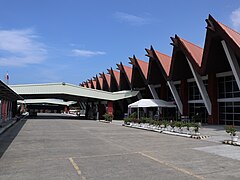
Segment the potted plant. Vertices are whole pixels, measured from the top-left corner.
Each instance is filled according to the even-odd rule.
[[[238,136],[236,134],[237,129],[233,126],[226,126],[225,128],[227,133],[230,134],[232,142],[237,142],[238,140]]]

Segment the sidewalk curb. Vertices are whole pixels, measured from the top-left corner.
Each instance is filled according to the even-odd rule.
[[[2,134],[9,128],[18,121],[14,120],[13,121],[0,129],[0,136]]]
[[[164,131],[160,130],[145,128],[141,127],[133,126],[122,124],[122,126],[130,128],[138,129],[148,131],[156,132],[164,134],[177,136],[182,137],[188,138],[199,139],[205,139],[209,137],[211,136],[209,136],[203,135],[199,136],[187,134],[182,134],[174,132],[167,131],[163,130]]]
[[[2,134],[8,129],[16,123],[24,119],[25,119],[26,116],[22,117],[22,118],[18,120],[14,120],[10,123],[0,129],[0,136]]]

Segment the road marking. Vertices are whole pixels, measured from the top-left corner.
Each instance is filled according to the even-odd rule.
[[[82,176],[82,180],[86,180],[86,177],[84,176]]]
[[[81,176],[81,172],[78,166],[74,161],[73,158],[69,158],[69,160],[73,166],[76,170],[79,176],[80,174]]]
[[[205,178],[201,176],[195,174],[191,172],[184,169],[178,167],[165,161],[160,160],[153,157],[149,155],[145,154],[141,152],[138,153],[141,154],[141,155],[146,157],[159,163],[174,169],[178,171],[189,175],[201,180],[205,180]]]

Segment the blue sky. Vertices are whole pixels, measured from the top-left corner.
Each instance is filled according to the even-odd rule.
[[[9,84],[15,84],[60,82],[66,82],[74,84],[78,84],[83,81],[92,77],[101,72],[106,72],[106,69],[111,67],[116,68],[116,63],[122,62],[127,65],[129,56],[135,55],[142,60],[148,61],[144,49],[152,45],[156,49],[171,56],[172,50],[170,43],[170,37],[176,34],[183,38],[203,47],[205,37],[206,25],[205,20],[210,13],[214,18],[240,32],[240,0],[208,0],[194,1],[190,0],[178,1],[170,0],[166,1],[158,0],[101,0],[103,1],[91,0],[86,1],[80,0],[41,0],[37,1],[29,0],[0,0],[1,4],[0,9],[0,79],[4,80],[4,77],[7,71],[10,77]]]

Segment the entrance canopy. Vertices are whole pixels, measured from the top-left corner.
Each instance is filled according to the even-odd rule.
[[[171,108],[172,107],[176,107],[176,105],[171,102],[169,102],[159,99],[142,99],[140,100],[128,105],[128,108],[133,108],[148,107],[167,107]]]
[[[14,85],[10,86],[14,91],[26,99],[46,99],[44,98],[50,99],[62,99],[66,101],[78,101],[95,100],[100,100],[115,101],[133,97],[137,95],[139,91],[126,91],[110,92],[99,90],[88,88],[86,88],[65,83],[50,83],[48,84],[38,84],[18,85]]]

